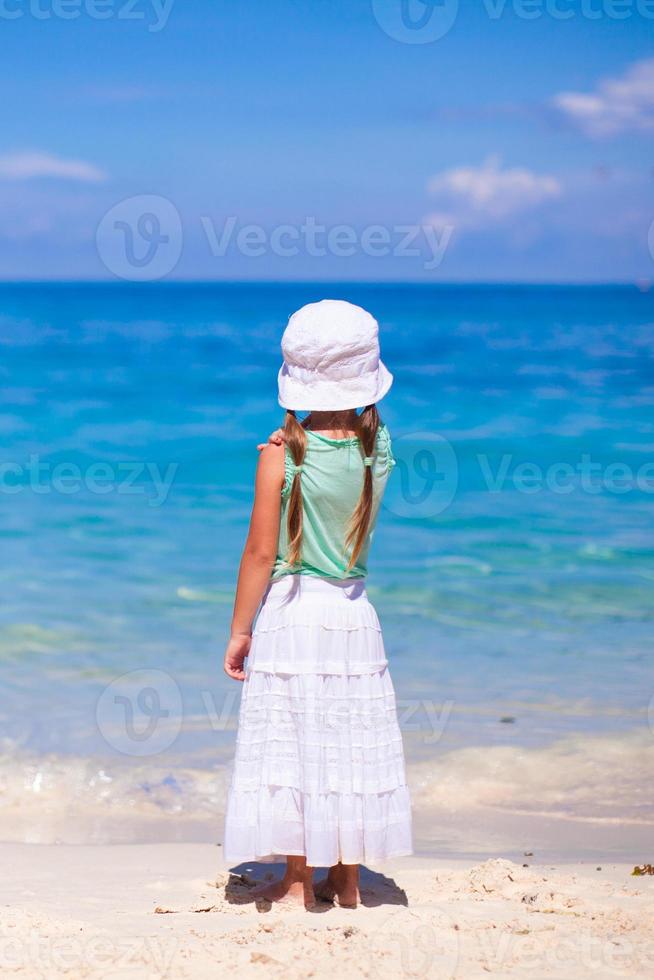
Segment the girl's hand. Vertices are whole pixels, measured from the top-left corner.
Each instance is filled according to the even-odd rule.
[[[233,679],[243,682],[245,678],[244,662],[249,653],[251,642],[251,636],[248,634],[233,634],[229,639],[225,654],[224,663],[224,669],[226,674]]]
[[[280,427],[268,436],[268,441],[257,445],[258,452],[262,450],[269,444],[273,444],[279,446],[285,441],[284,431]]]

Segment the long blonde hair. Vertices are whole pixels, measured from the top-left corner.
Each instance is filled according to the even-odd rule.
[[[306,431],[292,410],[287,410],[284,427],[285,442],[296,468],[292,479],[287,514],[287,529],[288,547],[286,561],[292,568],[300,564],[301,556],[303,509],[300,470],[305,458],[307,442]],[[346,571],[350,571],[356,563],[368,534],[373,510],[373,483],[372,466],[365,465],[361,494],[350,520],[346,536],[346,549],[351,551]],[[365,407],[357,419],[356,430],[364,460],[374,456],[377,432],[381,423],[376,406],[372,404]]]

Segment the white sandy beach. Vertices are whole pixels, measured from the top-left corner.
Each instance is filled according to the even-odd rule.
[[[251,881],[279,871],[277,867],[259,865],[242,877],[225,871],[219,847],[205,844],[174,844],[87,846],[0,845],[1,881],[0,971],[4,977],[161,977],[198,978],[213,975],[217,969],[237,971],[240,977],[368,977],[475,978],[484,976],[576,979],[651,976],[654,970],[654,877],[632,877],[630,864],[537,864],[537,854],[516,862],[494,858],[480,863],[415,857],[388,863],[384,874],[366,872],[362,884],[362,906],[355,911],[330,908],[320,914],[276,906],[258,907],[250,900]]]

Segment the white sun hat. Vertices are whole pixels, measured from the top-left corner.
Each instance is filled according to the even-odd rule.
[[[304,306],[292,315],[282,337],[283,364],[278,376],[279,404],[286,409],[310,411],[353,409],[378,402],[390,389],[393,378],[380,359],[377,320],[362,308],[342,300],[324,300]]]

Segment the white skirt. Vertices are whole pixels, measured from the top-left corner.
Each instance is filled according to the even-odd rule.
[[[363,579],[337,580],[289,574],[269,584],[255,628],[242,695],[234,770],[227,805],[224,839],[224,858],[231,864],[288,855],[305,855],[310,866],[369,863],[411,853],[411,815],[394,691],[388,669],[378,617],[366,594]]]

